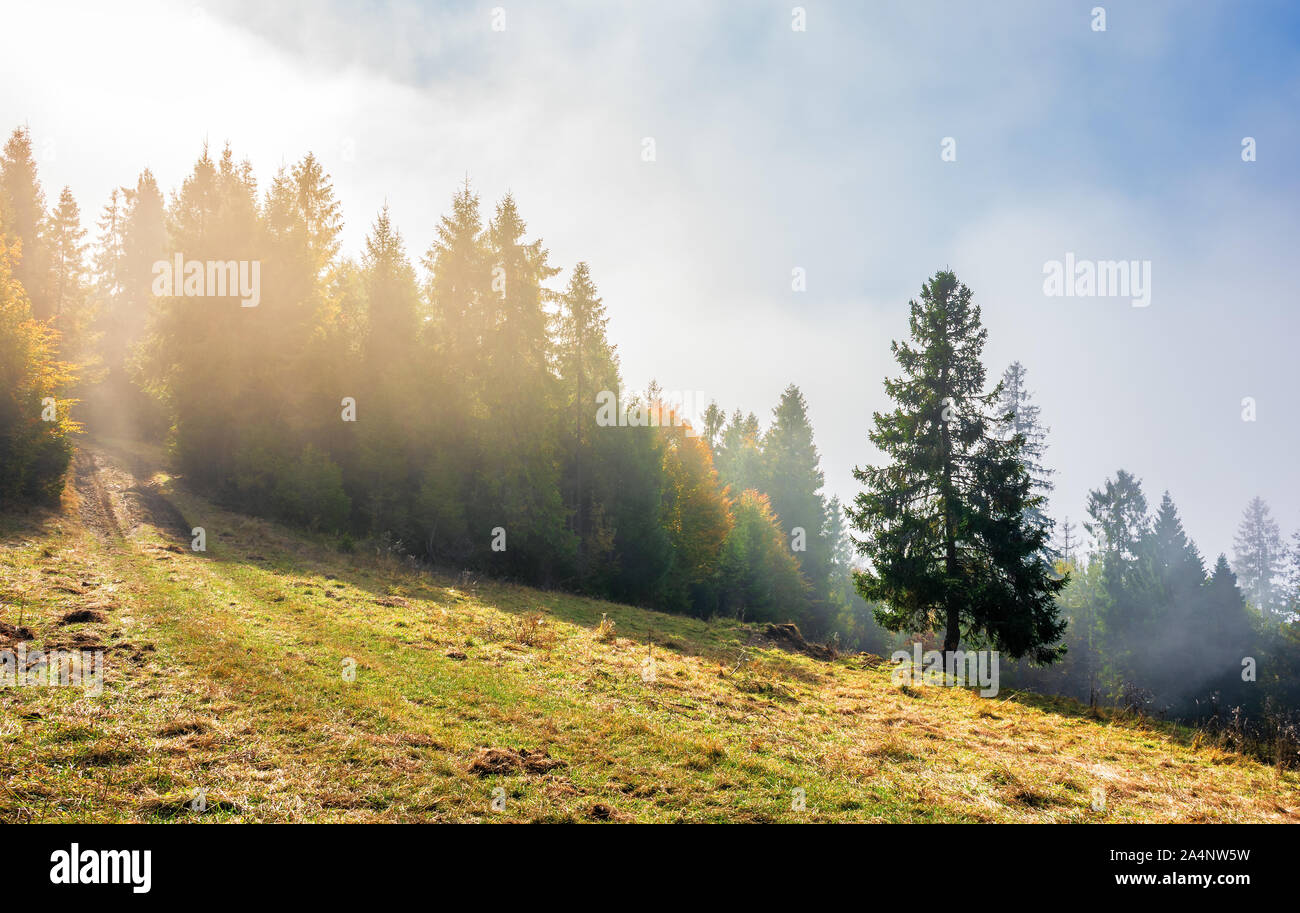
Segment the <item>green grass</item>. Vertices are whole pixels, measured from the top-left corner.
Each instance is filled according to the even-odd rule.
[[[83,527],[75,511],[0,518],[0,621],[31,627],[37,645],[104,643],[107,681],[100,698],[70,687],[0,689],[0,821],[410,821],[1300,821],[1300,778],[1196,742],[1187,731],[1140,721],[1095,717],[1073,702],[1019,694],[986,699],[966,690],[925,687],[903,690],[859,656],[827,662],[754,645],[756,630],[731,621],[701,621],[526,587],[434,576],[372,554],[341,555],[330,543],[220,509],[158,475],[159,488],[189,523],[207,529],[207,553],[148,523],[121,522],[123,538]],[[60,626],[64,613],[91,606],[105,621]],[[206,790],[206,811],[190,808],[195,789]],[[655,658],[654,680],[642,677],[647,655]],[[1105,790],[1104,809],[1093,809],[1095,789]],[[118,491],[119,521],[132,509]],[[355,661],[355,681],[344,679],[346,661]]]

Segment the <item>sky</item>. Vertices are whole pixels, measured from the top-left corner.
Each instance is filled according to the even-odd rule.
[[[1019,359],[1048,426],[1053,516],[1083,519],[1087,494],[1123,466],[1141,478],[1153,507],[1167,488],[1206,557],[1227,551],[1246,502],[1262,495],[1287,536],[1300,527],[1300,427],[1292,410],[1300,329],[1294,268],[1300,233],[1300,6],[1251,2],[802,3],[806,30],[794,30],[794,4],[773,2],[471,3],[216,0],[206,3],[7,2],[3,18],[13,36],[0,60],[0,130],[29,125],[48,199],[70,185],[90,229],[111,191],[149,166],[167,191],[178,188],[206,141],[251,161],[264,188],[277,170],[313,151],[331,174],[345,214],[344,251],[354,255],[385,201],[417,261],[457,186],[468,177],[487,211],[508,191],[563,273],[585,259],[607,307],[627,387],[690,391],[768,420],[782,389],[795,382],[806,396],[830,492],[850,501],[858,489],[851,468],[880,459],[867,437],[873,411],[889,409],[881,381],[896,373],[889,342],[906,334],[908,302],[932,273],[950,267],[972,290],[989,332],[985,356],[991,379]],[[1149,262],[1150,304],[1135,308],[1127,297],[1047,296],[1043,268],[1070,253],[1078,260]],[[1254,138],[1255,161],[1243,161],[1243,138]],[[806,273],[805,291],[791,288],[794,268]],[[1254,399],[1254,421],[1243,420],[1244,398]],[[1096,30],[1095,6],[1105,7],[1105,31]],[[644,161],[645,138],[654,138],[654,161]]]

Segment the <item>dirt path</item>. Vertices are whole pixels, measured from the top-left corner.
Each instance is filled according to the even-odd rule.
[[[82,523],[102,541],[112,542],[122,539],[122,529],[114,505],[114,501],[102,477],[102,459],[92,452],[78,446],[74,461],[74,484],[78,497],[78,512]]]
[[[156,481],[148,477],[152,471],[142,460],[134,459],[133,471],[124,467],[124,461],[94,442],[86,442],[78,446],[74,461],[74,484],[78,497],[78,513],[84,525],[102,541],[108,543],[118,542],[143,523],[151,524],[163,532],[181,539],[189,537],[189,527],[181,513],[167,498]]]

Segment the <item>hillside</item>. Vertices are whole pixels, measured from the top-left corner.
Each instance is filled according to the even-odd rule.
[[[28,636],[44,648],[105,649],[106,687],[98,699],[73,688],[0,689],[0,821],[248,820],[637,821],[1300,821],[1300,776],[1198,743],[1193,732],[1159,724],[1094,716],[1075,703],[1010,692],[990,700],[956,689],[894,687],[887,666],[868,656],[824,661],[767,645],[759,629],[727,621],[701,621],[509,584],[432,576],[387,555],[340,553],[335,545],[220,509],[169,479],[156,455],[116,442],[97,442],[78,451],[64,512],[0,517],[0,650]],[[190,551],[190,526],[206,528],[207,553]],[[197,789],[205,790],[206,811],[189,807]],[[355,660],[355,681],[344,680],[348,659]],[[1104,809],[1093,808],[1097,788],[1105,790]],[[801,811],[791,797],[801,788],[807,800]]]

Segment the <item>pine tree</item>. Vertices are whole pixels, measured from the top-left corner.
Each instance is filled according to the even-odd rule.
[[[562,390],[561,405],[563,434],[565,503],[572,515],[574,528],[578,536],[578,577],[584,581],[593,571],[593,566],[604,561],[613,547],[612,530],[606,518],[607,506],[616,496],[617,481],[608,477],[602,464],[610,437],[600,434],[595,422],[597,397],[604,393],[617,396],[619,388],[618,362],[614,347],[609,344],[606,333],[608,319],[586,262],[576,264],[567,289],[560,299],[555,328],[556,365]]]
[[[438,342],[440,355],[451,367],[451,376],[468,382],[474,375],[487,327],[484,313],[487,307],[481,299],[491,285],[489,255],[483,237],[478,195],[471,191],[467,180],[463,188],[453,196],[451,213],[442,217],[436,231],[436,237],[422,261],[429,277],[425,292],[431,307],[431,330]]]
[[[719,563],[723,589],[721,608],[730,615],[754,621],[800,621],[799,611],[809,598],[808,585],[794,556],[789,549],[787,536],[766,495],[751,489],[741,493],[732,506],[733,522],[723,545]]]
[[[1060,540],[1056,550],[1064,561],[1074,567],[1078,562],[1078,550],[1079,544],[1074,531],[1076,527],[1067,515],[1062,522]]]
[[[1107,479],[1103,488],[1089,492],[1087,509],[1091,520],[1083,525],[1093,538],[1097,551],[1103,556],[1111,555],[1126,561],[1134,560],[1139,551],[1139,544],[1149,529],[1148,505],[1140,483],[1132,474],[1120,468],[1114,481]]]
[[[111,434],[159,436],[164,428],[165,415],[132,378],[145,379],[132,353],[144,338],[155,303],[152,291],[154,263],[167,257],[168,239],[164,201],[151,171],[143,171],[134,187],[115,188],[98,224],[99,233],[95,254],[97,312],[95,329],[104,373],[99,386],[88,397],[96,425]]]
[[[13,277],[24,289],[36,320],[48,320],[53,314],[53,304],[49,292],[49,255],[45,241],[46,204],[33,153],[31,135],[26,126],[14,130],[0,154],[0,189],[5,217],[5,233],[10,240],[9,254]]]
[[[1254,684],[1243,683],[1241,676],[1241,659],[1256,652],[1254,645],[1258,643],[1254,621],[1226,556],[1220,554],[1203,590],[1199,617],[1189,633],[1202,650],[1201,664],[1208,673],[1202,675],[1201,691],[1207,694],[1218,691],[1220,700],[1230,707],[1239,706],[1253,698]]]
[[[87,232],[82,226],[80,210],[68,187],[62,189],[56,209],[51,213],[47,223],[47,237],[51,258],[50,286],[56,322],[61,334],[61,357],[76,365],[79,376],[78,393],[83,399],[89,385],[96,383],[104,377],[102,358],[98,350],[99,334],[97,324],[100,303],[96,295],[88,257]]]
[[[1292,535],[1292,545],[1288,555],[1286,578],[1285,603],[1288,611],[1294,614],[1300,614],[1300,529]]]
[[[1196,591],[1205,583],[1206,577],[1204,562],[1194,543],[1187,537],[1170,494],[1166,491],[1158,508],[1152,530],[1154,554],[1157,572],[1160,574],[1166,597],[1176,604],[1189,602]]]
[[[720,443],[716,448],[718,474],[723,483],[734,491],[753,489],[760,491],[768,491],[771,485],[762,451],[758,418],[751,412],[746,416],[736,408],[721,434]]]
[[[1141,661],[1140,652],[1163,611],[1147,502],[1139,480],[1125,469],[1119,469],[1114,480],[1107,479],[1102,488],[1090,491],[1087,506],[1089,520],[1084,525],[1096,544],[1092,563],[1099,567],[1101,593],[1095,611],[1095,619],[1101,639],[1101,653],[1106,659],[1106,673],[1111,685],[1118,689],[1125,680],[1132,680]]]
[[[718,405],[716,401],[712,401],[706,409],[702,417],[703,428],[702,430],[705,441],[713,452],[716,460],[721,439],[722,430],[726,423],[726,414]]]
[[[402,235],[393,225],[385,203],[365,240],[360,272],[367,317],[355,394],[349,389],[337,392],[355,395],[358,411],[354,434],[360,486],[354,492],[370,532],[402,542],[407,549],[427,542],[434,523],[422,498],[417,501],[421,516],[412,516],[411,492],[420,485],[418,448],[428,439],[422,433],[430,408],[437,408],[438,397],[429,397],[413,367],[417,362],[421,305],[415,273],[406,253]]]
[[[544,284],[560,271],[548,263],[548,253],[540,239],[524,241],[526,225],[509,194],[497,206],[486,234],[488,262],[492,264],[489,285],[478,295],[483,333],[479,366],[485,420],[478,423],[479,446],[474,498],[483,531],[500,525],[510,530],[511,544],[504,553],[491,554],[492,567],[549,584],[570,574],[577,552],[577,536],[569,527],[560,490],[557,412],[559,393],[554,375],[545,303],[557,296]]]
[[[93,257],[99,296],[108,301],[114,300],[123,293],[124,280],[122,275],[125,255],[125,232],[126,220],[125,193],[123,189],[115,187],[111,192],[109,202],[105,205],[97,225],[98,235]]]
[[[1022,457],[1030,476],[1034,492],[1046,499],[1054,487],[1050,477],[1055,473],[1044,465],[1047,433],[1051,430],[1041,424],[1040,407],[1034,403],[1025,383],[1026,370],[1019,361],[1015,361],[1004,372],[1001,387],[1002,392],[997,402],[996,411],[1003,419],[1003,431],[1008,438],[1020,434],[1024,440]],[[1046,515],[1036,507],[1029,510],[1031,517],[1040,524],[1046,522]]]
[[[1285,560],[1285,550],[1278,525],[1271,515],[1269,506],[1257,495],[1247,506],[1235,537],[1233,569],[1248,600],[1264,615],[1280,616],[1284,610],[1284,601],[1279,583]]]
[[[366,339],[366,359],[374,370],[391,373],[401,370],[400,360],[412,353],[420,328],[419,312],[420,304],[414,271],[406,255],[403,237],[391,221],[388,205],[384,204],[365,240],[362,258],[362,271],[368,315],[368,333]]]
[[[87,265],[85,261],[87,248],[85,241],[86,232],[81,224],[80,211],[69,187],[63,187],[56,208],[50,213],[45,232],[51,263],[49,287],[54,316],[67,320],[85,307]]]
[[[803,549],[793,552],[804,577],[810,585],[813,618],[808,619],[804,630],[819,637],[826,632],[830,625],[829,580],[832,557],[825,533],[827,507],[822,492],[824,478],[804,397],[796,385],[792,384],[786,388],[773,412],[773,422],[762,440],[764,476],[768,481],[767,493],[784,535],[787,549],[802,543]]]
[[[254,380],[262,368],[262,348],[256,344],[259,323],[275,305],[268,300],[256,308],[244,308],[231,296],[180,297],[154,296],[150,332],[138,355],[138,376],[172,417],[172,442],[179,465],[195,484],[226,494],[235,477],[235,455],[251,443],[243,440],[246,427],[260,416],[248,408],[266,391]],[[228,146],[215,161],[205,147],[168,212],[171,249],[182,253],[187,261],[256,261],[262,232],[255,179],[249,162],[237,162]]]
[[[86,232],[81,223],[80,211],[69,187],[63,187],[56,208],[48,216],[43,232],[51,266],[46,285],[51,303],[53,321],[60,334],[60,357],[76,365],[83,385],[99,378],[95,366],[98,361],[92,327],[95,315],[95,303],[91,295],[90,278],[88,274]]]
[[[944,270],[922,286],[921,301],[910,301],[911,342],[893,342],[892,351],[904,374],[885,381],[885,389],[897,405],[890,413],[876,413],[870,440],[891,460],[887,465],[854,469],[855,478],[865,485],[848,514],[861,537],[856,546],[872,565],[856,577],[863,598],[884,603],[876,617],[892,631],[944,630],[944,651],[956,651],[962,637],[1041,662],[1056,659],[1065,623],[1058,618],[1054,598],[1067,581],[1054,575],[1047,546],[1048,529],[1033,522],[1028,511],[1041,505],[1023,461],[1023,440],[1002,438],[995,404],[1002,391],[984,394],[985,370],[980,359],[986,336],[969,289]]]

